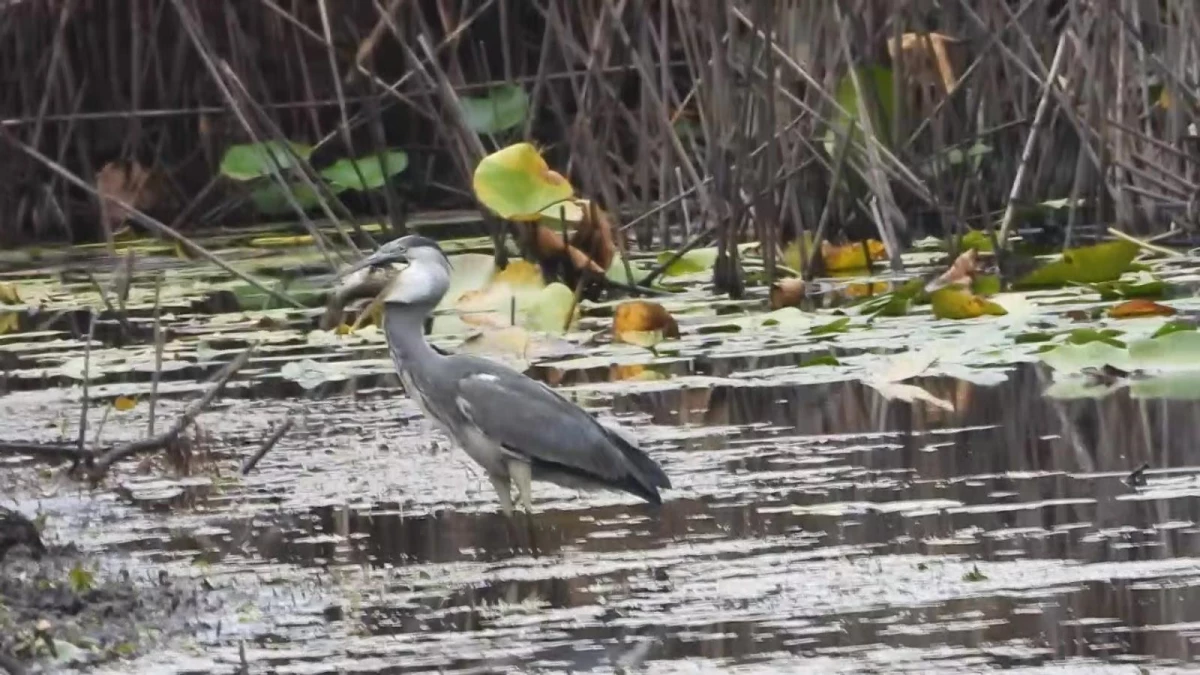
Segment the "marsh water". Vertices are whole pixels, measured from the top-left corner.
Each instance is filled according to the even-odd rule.
[[[609,307],[588,307],[579,328],[524,368],[589,409],[625,423],[672,478],[658,510],[619,493],[582,493],[538,483],[532,520],[503,518],[487,478],[405,398],[379,335],[315,336],[319,309],[255,309],[221,301],[240,283],[153,249],[142,263],[165,271],[160,310],[168,332],[156,412],[160,430],[206,387],[203,380],[257,339],[262,346],[188,435],[183,460],[130,459],[94,488],[64,476],[65,465],[0,457],[2,501],[40,519],[49,545],[75,547],[99,579],[127,578],[149,605],[161,601],[163,586],[186,590],[188,602],[172,601],[120,656],[86,644],[79,659],[43,667],[104,673],[256,673],[562,672],[737,673],[1034,672],[1127,673],[1182,671],[1197,653],[1200,611],[1200,406],[1187,396],[1153,397],[1124,386],[1100,395],[1048,397],[1057,375],[1019,335],[1071,328],[1080,310],[1105,304],[1084,289],[1024,294],[1007,316],[942,322],[923,309],[831,334],[813,334],[798,316],[728,329],[730,317],[764,316],[765,293],[721,307],[698,280],[663,302],[679,319],[683,336],[652,351],[603,339]],[[0,442],[59,442],[76,437],[82,396],[78,369],[86,335],[78,308],[99,302],[88,281],[61,279],[62,260],[53,266],[14,262],[0,280],[45,302],[0,342],[4,370]],[[122,347],[119,322],[108,318],[97,327],[89,355],[91,430],[103,419],[102,446],[145,436],[153,365],[145,347]],[[950,405],[902,400],[878,376],[912,353],[935,355],[903,381]],[[231,241],[221,254],[257,271],[300,265],[289,250],[264,250]],[[154,320],[149,275],[129,293],[128,321],[142,331]],[[288,417],[295,425],[248,475],[238,473],[240,464]],[[1095,322],[1149,336],[1166,318]],[[1186,287],[1196,276],[1186,265],[1161,264],[1155,272]],[[1190,293],[1169,302],[1186,318],[1200,307]],[[325,376],[304,380],[296,364],[323,364]],[[103,270],[115,264],[94,250],[78,255]],[[118,395],[137,400],[131,410],[106,409]],[[829,280],[831,290],[862,280]],[[461,334],[440,339],[451,349]]]

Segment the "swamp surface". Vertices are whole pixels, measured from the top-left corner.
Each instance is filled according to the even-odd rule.
[[[658,299],[677,318],[682,335],[651,350],[609,340],[612,306],[584,304],[581,322],[565,335],[538,339],[519,365],[589,409],[627,424],[675,483],[657,512],[629,496],[536,485],[532,530],[501,517],[488,479],[405,398],[377,330],[319,331],[320,301],[305,309],[273,309],[236,279],[153,242],[139,242],[137,275],[126,300],[127,327],[106,311],[97,323],[88,355],[89,444],[99,427],[103,446],[144,437],[155,365],[153,343],[122,346],[126,329],[145,336],[154,322],[154,273],[164,274],[158,301],[166,336],[155,413],[160,431],[207,387],[204,380],[256,341],[258,350],[172,454],[123,461],[96,487],[66,476],[67,464],[0,456],[0,502],[38,520],[51,553],[40,566],[13,552],[0,568],[9,581],[49,574],[52,587],[83,568],[89,590],[79,602],[21,606],[15,593],[0,610],[20,637],[43,614],[68,649],[29,648],[47,672],[235,673],[245,660],[251,673],[572,672],[728,673],[1039,672],[1118,673],[1169,672],[1194,659],[1200,624],[1200,374],[1196,331],[1180,330],[1155,355],[1141,349],[1149,377],[1104,379],[1086,368],[1117,364],[1112,353],[1197,314],[1195,264],[1150,260],[1154,275],[1177,289],[1174,316],[1112,320],[1092,310],[1112,305],[1087,286],[995,296],[1009,314],[957,321],[935,319],[925,304],[905,316],[840,319],[835,310],[767,312],[765,288],[736,303],[711,296],[704,272],[671,278],[679,293]],[[0,320],[0,443],[73,442],[79,431],[88,306],[103,306],[84,268],[107,290],[118,262],[99,247],[42,251],[40,260],[6,257],[0,279],[21,295]],[[201,242],[228,261],[300,296],[329,287],[310,246],[288,246],[287,238],[238,235]],[[295,424],[248,476],[240,463],[289,417]],[[889,277],[823,279],[823,295],[858,294]],[[905,256],[907,274],[928,270],[940,253]],[[439,346],[454,350],[465,334],[452,328],[435,336]],[[89,597],[98,593],[114,608],[98,613]],[[1104,340],[1079,340],[1080,329],[1094,329]]]

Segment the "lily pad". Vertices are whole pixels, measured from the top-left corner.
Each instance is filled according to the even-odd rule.
[[[291,154],[287,150],[288,146],[299,158],[307,161],[313,151],[313,146],[289,141],[285,144],[278,141],[267,141],[260,144],[256,143],[235,145],[227,149],[222,159],[220,170],[222,174],[231,179],[239,181],[247,181],[271,175],[275,170],[275,165],[271,160],[272,155],[281,169],[285,171],[294,166]]]
[[[541,212],[574,196],[574,187],[560,174],[551,170],[536,148],[531,144],[522,142],[508,146],[483,158],[474,172],[473,187],[476,196],[482,204],[502,218],[515,221],[533,222],[542,218]]]
[[[528,94],[520,85],[509,84],[491,89],[487,96],[479,97],[460,97],[460,104],[466,119],[467,126],[477,133],[486,134],[493,134],[517,127],[524,123],[529,113],[530,105]]]
[[[718,251],[716,247],[689,250],[685,253],[664,270],[664,276],[680,276],[708,271],[712,269],[716,262]],[[676,253],[672,251],[664,251],[658,255],[657,261],[660,265],[671,259]]]
[[[1085,247],[1065,250],[1060,259],[1049,263],[1037,269],[1014,283],[1014,288],[1033,288],[1062,286],[1072,282],[1085,283],[1097,283],[1111,281],[1117,279],[1129,269],[1140,248],[1136,243],[1123,240],[1116,240]]]
[[[270,182],[252,190],[249,196],[252,205],[259,214],[271,216],[276,216],[290,213],[293,209],[283,189],[276,182]],[[306,184],[295,182],[290,184],[290,189],[293,197],[303,210],[308,211],[317,207],[320,203],[320,199],[317,193]]]
[[[976,295],[966,288],[954,286],[935,290],[930,296],[932,310],[934,315],[939,318],[957,320],[975,318],[986,315],[1002,316],[1008,313],[1002,306],[985,298]]]
[[[406,152],[399,150],[390,150],[384,154],[384,162],[377,153],[354,159],[344,158],[321,170],[320,175],[336,188],[360,191],[380,189],[389,178],[402,172],[407,168],[409,160]],[[386,172],[383,166],[386,162]]]
[[[607,279],[616,283],[627,285],[640,285],[646,279],[654,263],[642,259],[629,261],[629,274],[627,274],[624,263],[620,254],[616,254],[606,273]]]
[[[546,286],[531,300],[531,304],[525,311],[524,325],[531,330],[554,334],[562,334],[568,326],[568,318],[574,313],[576,308],[573,290],[562,283],[556,282]]]

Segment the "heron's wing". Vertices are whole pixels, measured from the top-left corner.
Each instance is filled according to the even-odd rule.
[[[606,428],[590,415],[543,384],[493,362],[471,358],[469,367],[463,368],[457,384],[455,402],[466,417],[486,435],[505,449],[553,469],[576,474],[657,500],[657,488],[671,486],[660,467],[627,439]]]

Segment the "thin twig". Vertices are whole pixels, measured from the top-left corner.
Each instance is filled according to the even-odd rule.
[[[245,461],[241,469],[241,475],[247,475],[258,463],[282,438],[293,427],[295,419],[291,417],[287,417],[271,434],[262,444],[256,452]]]
[[[213,379],[211,385],[201,398],[191,403],[167,430],[156,436],[126,444],[109,450],[98,456],[87,472],[88,477],[94,482],[101,480],[113,464],[130,456],[158,451],[169,446],[192,424],[197,416],[207,408],[220,393],[228,382],[249,360],[259,343],[255,342],[221,370]]]
[[[1007,204],[997,237],[998,242],[1001,246],[1008,247],[1008,233],[1014,219],[1017,199],[1019,198],[1026,172],[1041,128],[1046,118],[1052,91],[1055,87],[1058,74],[1063,64],[1068,32],[1064,32],[1060,39],[1047,76],[1043,84],[1043,90],[1031,129],[1022,153],[1021,159],[1009,193]]]
[[[154,433],[159,384],[161,377],[162,358],[165,344],[165,338],[161,323],[161,287],[164,275],[161,271],[157,274],[155,284],[153,316],[154,320],[153,335],[155,346],[155,369],[152,376],[148,416],[148,424],[147,435],[152,437]]]
[[[81,454],[85,448],[89,402],[90,361],[91,357],[91,346],[94,334],[96,320],[94,310],[90,306],[88,310],[89,324],[85,344],[81,407],[77,448]]]

